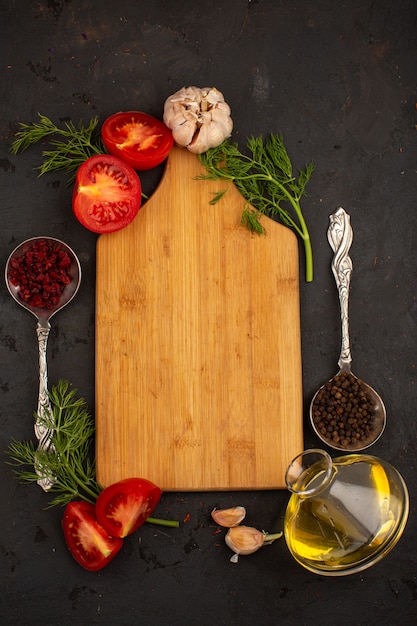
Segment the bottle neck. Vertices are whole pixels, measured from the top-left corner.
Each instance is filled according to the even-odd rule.
[[[290,464],[287,469],[285,480],[289,491],[302,497],[309,497],[314,496],[322,492],[329,487],[334,477],[335,471],[330,455],[325,451],[318,449],[311,449],[305,451],[296,457]]]

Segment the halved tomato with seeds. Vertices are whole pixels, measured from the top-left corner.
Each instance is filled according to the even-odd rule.
[[[115,537],[123,538],[133,533],[145,522],[159,502],[162,492],[160,488],[149,480],[140,478],[128,478],[109,485],[99,495],[96,502],[96,515],[99,522],[108,533]]]
[[[142,189],[140,180],[138,175],[130,165],[113,155],[103,154],[90,157],[77,169],[72,205],[74,214],[83,226],[96,233],[110,233],[122,229],[132,222],[139,210],[142,198]]]
[[[137,170],[147,170],[155,167],[164,161],[168,155],[174,143],[172,132],[163,122],[148,114],[136,111],[114,113],[103,124],[101,133],[103,142],[107,150],[112,154],[120,158]]]
[[[123,544],[123,539],[112,536],[101,526],[96,517],[94,505],[84,501],[71,502],[66,506],[62,522],[65,539],[68,547],[75,560],[84,568],[90,571],[97,571],[105,567],[116,555],[120,550]]]

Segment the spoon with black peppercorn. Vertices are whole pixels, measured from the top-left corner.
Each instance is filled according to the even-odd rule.
[[[348,254],[353,240],[353,234],[349,216],[342,207],[329,217],[328,240],[334,252],[332,268],[339,294],[341,317],[341,326],[342,342],[339,363],[339,372],[316,392],[310,404],[310,421],[315,432],[324,443],[337,450],[348,451],[358,451],[366,449],[380,438],[386,426],[386,409],[380,396],[373,388],[351,373],[351,355],[349,334],[348,305],[351,273],[353,268],[351,259]]]
[[[14,249],[6,262],[5,277],[7,288],[15,301],[34,315],[37,320],[37,328],[39,363],[39,384],[38,405],[34,429],[38,442],[38,449],[53,452],[52,438],[54,430],[52,421],[53,417],[47,386],[47,360],[46,356],[51,317],[71,301],[77,292],[81,281],[81,269],[79,261],[73,250],[61,240],[49,237],[34,237],[23,242]],[[34,468],[39,476],[38,483],[46,492],[54,485],[54,477],[47,475],[44,469],[39,466]]]

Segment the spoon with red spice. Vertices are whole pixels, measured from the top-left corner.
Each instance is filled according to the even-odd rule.
[[[52,436],[54,431],[47,384],[47,360],[46,356],[51,317],[70,302],[78,290],[81,279],[81,269],[79,261],[73,250],[61,240],[49,237],[36,237],[24,241],[13,250],[6,263],[5,278],[8,290],[17,303],[32,313],[37,319],[37,329],[39,356],[39,389],[37,414],[34,427],[39,449],[53,452]],[[54,484],[54,477],[46,474],[42,467],[37,467],[38,483],[46,492]]]
[[[316,392],[310,404],[310,419],[313,429],[322,441],[334,449],[346,451],[358,451],[367,448],[378,440],[384,431],[386,423],[386,409],[380,396],[372,387],[351,373],[351,356],[349,335],[348,306],[351,273],[353,268],[349,253],[353,238],[353,233],[349,216],[342,207],[329,217],[328,240],[334,252],[332,268],[339,294],[341,319],[342,342],[339,363],[339,372]]]

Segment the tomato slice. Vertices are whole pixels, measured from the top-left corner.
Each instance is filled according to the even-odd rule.
[[[174,143],[172,132],[163,122],[148,114],[136,111],[129,111],[116,113],[108,118],[104,123],[101,130],[103,143],[109,152],[125,161],[137,170],[147,170],[155,167],[164,161],[168,155]]]
[[[111,155],[103,154],[88,158],[77,170],[72,203],[73,212],[82,225],[95,233],[110,233],[122,229],[132,222],[139,210],[141,204],[142,192],[140,180],[134,169],[125,162]]]
[[[101,526],[96,517],[94,505],[83,501],[77,501],[68,503],[65,509],[62,523],[65,539],[68,547],[75,560],[85,569],[91,571],[97,571],[103,568],[114,558],[121,548],[123,544],[123,540],[109,535],[107,531]]]
[[[96,516],[102,526],[113,536],[123,538],[133,533],[146,521],[158,503],[162,492],[155,484],[145,479],[137,478],[129,478],[115,483],[105,488],[99,495],[96,502]]]

